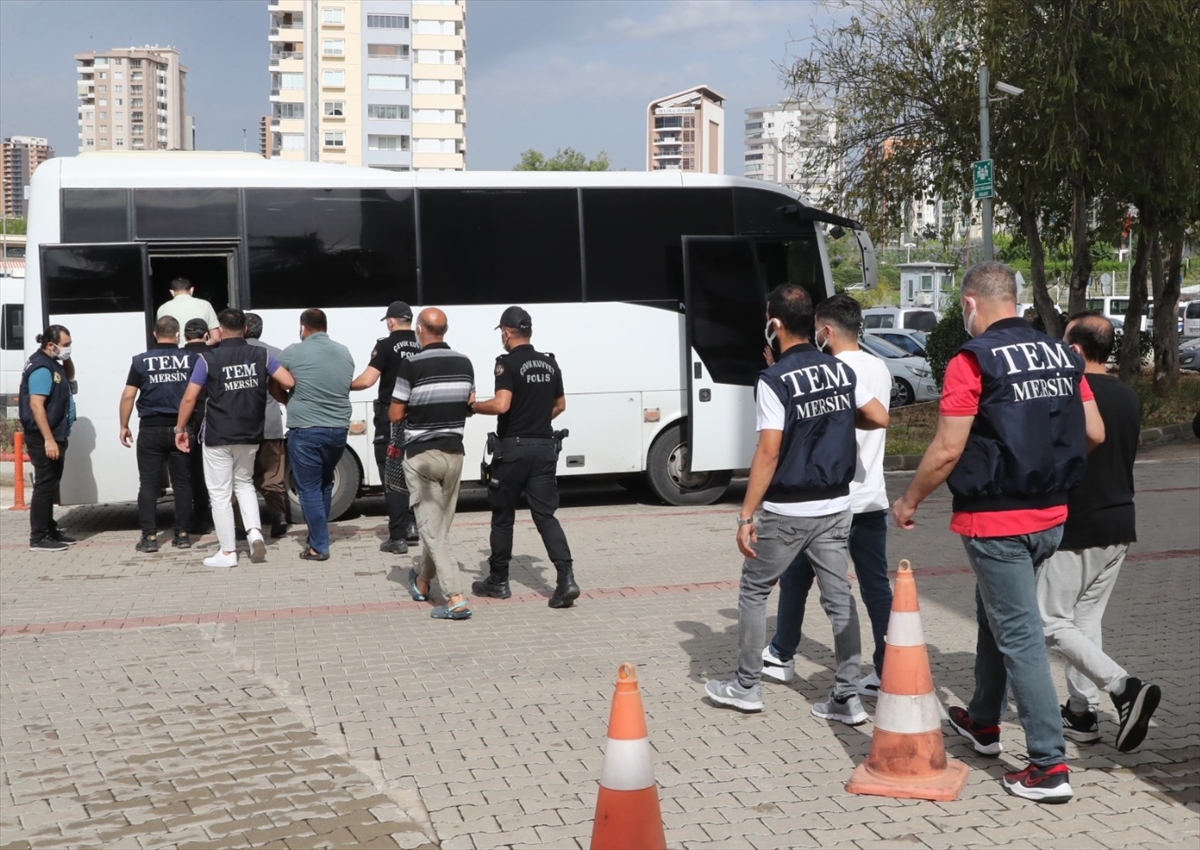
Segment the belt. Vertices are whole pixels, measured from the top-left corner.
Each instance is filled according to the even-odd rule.
[[[555,445],[555,440],[551,437],[505,437],[500,440],[502,446],[511,447],[525,445]]]

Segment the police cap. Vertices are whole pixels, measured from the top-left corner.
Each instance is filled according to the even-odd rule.
[[[529,313],[520,307],[516,306],[511,306],[505,310],[501,315],[497,329],[502,327],[511,328],[528,332],[532,330],[532,321]]]

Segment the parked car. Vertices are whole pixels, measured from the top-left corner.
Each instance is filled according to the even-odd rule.
[[[873,307],[863,309],[864,328],[868,329],[883,328],[903,328],[927,331],[932,330],[938,322],[938,315],[933,309],[923,308]]]
[[[914,403],[934,400],[939,397],[940,391],[932,376],[931,370],[926,359],[913,356],[882,339],[870,334],[865,334],[860,340],[861,347],[865,350],[881,359],[887,365],[892,376],[896,391],[893,396],[893,405],[899,407]]]
[[[1182,337],[1187,338],[1200,337],[1200,300],[1191,300],[1185,302],[1181,302],[1178,309],[1180,324],[1180,333]]]
[[[1200,372],[1200,337],[1188,340],[1181,344],[1179,348],[1179,360],[1181,369]]]
[[[914,356],[923,358],[927,357],[926,349],[927,339],[926,332],[899,328],[895,329],[886,329],[877,328],[865,330],[867,333],[884,340]]]

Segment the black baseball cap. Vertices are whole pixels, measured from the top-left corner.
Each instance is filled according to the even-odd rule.
[[[398,300],[392,302],[388,308],[385,316],[381,321],[392,318],[411,320],[413,316],[412,310],[409,304],[403,301]]]
[[[529,313],[520,307],[516,306],[512,306],[503,311],[496,329],[504,327],[527,331],[532,331],[532,321]]]
[[[184,334],[185,340],[194,340],[203,338],[208,333],[208,328],[206,320],[199,318],[193,318],[186,323],[184,329]]]

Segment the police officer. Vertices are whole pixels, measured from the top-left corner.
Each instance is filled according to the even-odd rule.
[[[204,477],[203,454],[199,447],[199,439],[207,401],[207,391],[202,389],[198,397],[190,423],[194,451],[187,453],[192,493],[192,518],[189,530],[190,534],[203,534],[211,531],[211,511],[208,490]],[[198,356],[220,340],[212,338],[219,335],[207,328],[205,319],[195,318],[187,321],[183,328],[184,348]]]
[[[75,419],[75,404],[70,384],[74,380],[75,366],[71,356],[71,336],[68,329],[60,325],[51,325],[36,338],[40,346],[24,365],[19,391],[19,416],[35,475],[30,514],[30,550],[44,552],[64,551],[77,541],[61,532],[53,516],[53,506],[58,499],[71,427]]]
[[[470,405],[474,413],[498,416],[497,443],[488,489],[488,501],[492,509],[490,573],[486,579],[473,583],[472,590],[478,595],[505,599],[511,596],[509,577],[516,501],[523,491],[538,531],[557,572],[557,585],[548,603],[551,608],[570,608],[581,592],[573,577],[572,558],[564,532],[554,514],[560,502],[555,477],[559,445],[550,423],[566,409],[561,372],[553,354],[539,352],[531,346],[532,322],[529,313],[515,305],[505,310],[500,318],[501,342],[507,353],[498,357],[495,366],[495,398]]]
[[[402,425],[396,425],[396,440],[392,436],[393,427],[388,416],[400,363],[405,359],[420,351],[421,347],[412,328],[413,314],[410,305],[403,301],[395,301],[390,304],[384,318],[390,335],[377,341],[371,353],[368,366],[352,381],[351,390],[367,389],[379,383],[378,397],[374,404],[374,451],[381,479],[386,481],[385,468],[389,445],[395,450],[403,450]],[[409,545],[419,541],[413,510],[409,502],[409,492],[385,489],[385,501],[388,512],[389,538],[381,544],[380,551],[395,554],[406,554]]]
[[[189,532],[193,502],[189,459],[175,445],[174,428],[179,408],[198,354],[178,345],[180,327],[177,319],[168,315],[157,320],[154,329],[155,346],[133,358],[119,406],[119,441],[126,447],[133,446],[133,436],[128,424],[136,401],[139,418],[136,455],[140,481],[138,507],[141,538],[134,548],[140,553],[153,553],[159,550],[156,520],[156,504],[163,464],[169,467],[175,507],[173,547],[191,548]]]

